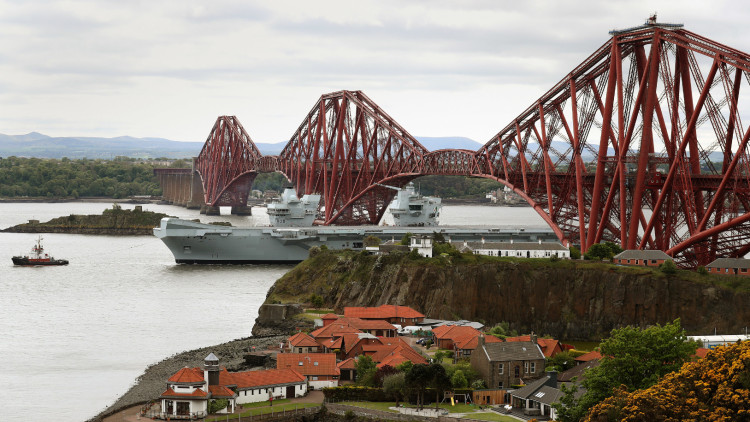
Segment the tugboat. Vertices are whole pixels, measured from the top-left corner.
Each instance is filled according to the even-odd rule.
[[[15,266],[43,266],[64,265],[68,265],[68,260],[54,258],[45,253],[41,243],[42,237],[40,236],[37,241],[36,245],[32,249],[30,255],[22,256],[15,256],[11,258]]]

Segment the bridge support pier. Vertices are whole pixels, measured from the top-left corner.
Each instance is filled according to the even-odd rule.
[[[215,215],[220,215],[220,207],[216,206],[202,205],[200,208],[200,213],[208,216]]]
[[[248,216],[252,215],[251,208],[252,207],[246,206],[232,206],[231,209],[231,214],[233,215],[244,216]]]

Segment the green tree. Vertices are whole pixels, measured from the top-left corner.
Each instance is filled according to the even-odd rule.
[[[678,369],[691,358],[697,348],[697,343],[688,340],[685,331],[681,328],[679,318],[671,323],[651,326],[645,329],[629,326],[612,330],[609,337],[600,343],[600,351],[603,357],[599,366],[588,370],[582,384],[587,390],[579,399],[574,399],[574,392],[567,388],[561,404],[555,405],[560,420],[564,422],[578,421],[596,404],[611,396],[616,388],[623,386],[628,391],[647,388],[653,385],[663,376]]]
[[[363,242],[366,247],[375,247],[380,245],[382,241],[381,240],[381,239],[377,237],[372,235],[368,235],[364,240]]]
[[[386,376],[383,380],[383,389],[385,393],[390,395],[395,398],[396,403],[396,407],[398,407],[401,400],[403,399],[406,389],[405,372],[399,372],[394,374]]]
[[[435,398],[435,409],[438,410],[440,399],[440,395],[446,390],[451,388],[451,379],[447,376],[445,368],[441,365],[437,363],[433,363],[428,366],[428,386],[435,390],[436,397]]]
[[[620,245],[610,241],[608,241],[604,244],[612,251],[613,255],[613,256],[618,254],[624,251],[621,247]]]
[[[614,252],[612,250],[608,245],[596,243],[591,245],[587,251],[584,255],[585,259],[590,260],[595,260],[610,259],[614,256]]]
[[[465,376],[464,375],[463,371],[460,370],[456,370],[453,375],[450,379],[452,387],[455,388],[465,388],[468,386],[468,382]]]
[[[318,309],[324,306],[324,298],[319,295],[313,293],[311,296],[310,301],[313,307],[317,308]]]
[[[581,257],[581,253],[579,249],[578,248],[574,246],[570,246],[569,248],[570,254],[571,259],[580,259]]]
[[[375,384],[375,376],[377,369],[376,365],[373,361],[371,357],[366,355],[362,355],[357,358],[355,365],[357,379],[356,383],[359,385],[373,387]]]
[[[400,245],[403,245],[407,246],[409,245],[410,239],[413,235],[411,232],[407,232],[400,241]]]
[[[559,372],[562,372],[575,366],[576,364],[575,358],[570,352],[566,350],[555,355],[547,359],[545,366],[546,370],[555,370]]]
[[[430,381],[431,375],[426,364],[416,364],[411,367],[405,376],[406,387],[417,395],[417,405],[420,410],[424,407],[424,394]]]
[[[676,273],[677,272],[677,268],[675,264],[672,260],[666,260],[664,263],[659,266],[660,271],[664,273],[665,274],[671,275]]]

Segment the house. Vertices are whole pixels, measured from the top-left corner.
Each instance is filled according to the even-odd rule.
[[[479,340],[479,335],[468,335],[468,336],[460,338],[454,340],[454,351],[455,349],[454,357],[457,359],[464,357],[470,357],[471,353],[475,350],[478,344]],[[497,343],[502,342],[502,340],[492,335],[487,335],[489,336],[485,336],[485,343]]]
[[[305,377],[297,371],[292,369],[275,369],[255,371],[229,372],[224,369],[220,372],[220,384],[235,391],[237,395],[236,400],[237,404],[241,404],[267,401],[271,397],[278,399],[292,398],[304,396],[307,392],[307,383]]]
[[[372,360],[376,363],[378,368],[385,366],[390,366],[395,367],[407,361],[417,364],[428,364],[426,359],[401,338],[395,338],[391,339],[381,338],[381,344],[376,344],[365,346],[362,350],[363,354],[370,356]]]
[[[433,236],[425,234],[415,234],[410,237],[409,242],[409,250],[416,250],[421,256],[431,258],[433,254]]]
[[[556,418],[555,410],[551,404],[557,403],[563,395],[562,391],[557,388],[557,372],[551,371],[544,376],[518,389],[511,392],[512,402],[513,407],[522,408],[526,416],[535,416],[548,417],[554,421]]]
[[[454,343],[460,339],[462,340],[468,337],[477,337],[482,333],[471,326],[441,325],[432,329],[433,337],[433,343],[440,349],[454,350]]]
[[[750,259],[738,258],[718,258],[706,266],[707,271],[712,274],[735,275],[741,275],[746,276],[750,275]]]
[[[336,355],[332,353],[286,353],[277,355],[277,369],[293,369],[305,377],[311,389],[316,389],[338,386],[340,371],[337,367],[336,362]]]
[[[338,363],[337,366],[340,372],[340,383],[347,381],[351,382],[356,381],[356,360],[353,358],[349,358]]]
[[[284,351],[288,353],[316,353],[321,351],[321,346],[314,338],[307,334],[302,332],[300,332],[287,339],[287,344]]]
[[[378,307],[344,307],[344,317],[359,318],[365,320],[384,320],[392,324],[398,324],[402,326],[413,325],[417,325],[424,320],[424,315],[409,307],[396,305],[382,305]]]
[[[668,260],[672,260],[672,257],[660,250],[626,250],[613,257],[613,263],[623,265],[632,265],[656,267],[659,266]]]
[[[552,357],[565,350],[561,342],[555,339],[539,338],[532,334],[533,335],[528,335],[512,337],[508,337],[504,340],[509,342],[518,341],[522,341],[526,342],[530,341],[534,338],[544,354],[546,358]]]
[[[602,356],[598,351],[594,350],[594,351],[589,352],[582,355],[576,358],[575,359],[577,365],[578,365],[589,362],[593,360],[600,360]]]
[[[540,240],[536,242],[516,242],[512,239],[508,242],[485,242],[483,238],[481,242],[464,242],[455,246],[460,252],[472,252],[478,255],[529,258],[548,258],[555,257],[563,259],[570,259],[570,250],[562,244],[558,242],[543,242]]]
[[[471,355],[471,365],[483,378],[488,388],[506,389],[512,386],[521,384],[543,376],[545,365],[545,358],[538,344],[530,342],[512,342],[486,343],[483,333],[479,337],[477,347]]]
[[[275,398],[290,398],[304,396],[307,392],[307,384],[305,378],[298,372],[292,369],[230,372],[219,366],[219,358],[212,353],[205,358],[203,367],[185,367],[170,377],[167,382],[167,388],[159,397],[162,411],[159,416],[163,419],[191,419],[204,418],[207,414],[209,400],[228,399],[228,407],[219,413],[234,412],[237,404],[241,404],[268,400],[271,395]]]

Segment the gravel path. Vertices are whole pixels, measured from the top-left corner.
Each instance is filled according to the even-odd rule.
[[[245,370],[249,369],[245,364],[244,355],[253,345],[258,350],[263,350],[270,346],[277,346],[287,336],[271,336],[267,337],[252,337],[235,340],[221,344],[179,353],[163,360],[146,368],[145,372],[136,380],[136,384],[132,387],[114,403],[88,422],[100,422],[104,417],[128,407],[146,402],[150,400],[156,400],[166,388],[167,379],[183,367],[196,367],[203,364],[203,360],[209,353],[213,353],[220,359],[219,363],[230,371]]]

